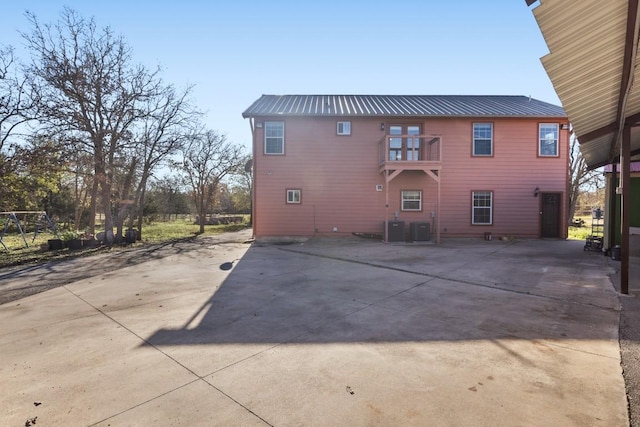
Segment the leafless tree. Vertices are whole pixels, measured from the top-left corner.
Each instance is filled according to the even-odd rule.
[[[234,145],[227,141],[225,135],[221,135],[211,129],[204,132],[196,134],[192,137],[183,154],[184,158],[182,166],[187,182],[191,189],[199,220],[200,233],[204,233],[206,215],[213,204],[218,187],[224,178],[239,172],[244,166],[243,146]]]
[[[568,172],[569,176],[569,203],[568,218],[571,222],[574,216],[578,199],[582,191],[596,191],[604,186],[604,179],[602,173],[597,170],[589,170],[586,162],[579,149],[579,143],[573,132],[570,137],[569,160],[569,168]]]
[[[148,113],[144,119],[138,123],[133,139],[136,143],[135,155],[139,162],[140,175],[135,193],[135,203],[138,215],[137,227],[139,231],[138,238],[141,234],[143,223],[143,213],[148,182],[153,173],[166,161],[172,156],[179,153],[183,149],[187,139],[187,129],[194,127],[194,121],[201,115],[192,108],[189,98],[193,87],[180,91],[169,85],[163,87],[156,95],[148,100],[144,107]],[[133,214],[130,219],[133,221]]]
[[[111,191],[118,154],[131,144],[132,128],[135,122],[145,115],[143,104],[157,93],[159,85],[157,71],[151,72],[142,66],[132,64],[130,49],[121,36],[115,36],[109,27],[98,29],[93,19],[85,19],[69,8],[65,8],[56,24],[41,24],[33,13],[28,12],[27,16],[32,26],[32,32],[22,34],[32,54],[32,61],[25,71],[30,78],[30,86],[37,95],[41,121],[57,132],[65,134],[69,140],[80,141],[92,155],[96,192],[99,187],[102,210],[105,216],[105,239],[109,243],[114,241]],[[98,194],[92,194],[92,200],[96,200]]]
[[[10,136],[19,126],[32,118],[34,113],[33,108],[34,104],[31,97],[26,84],[25,78],[18,75],[13,48],[9,46],[4,46],[0,45],[0,152]]]

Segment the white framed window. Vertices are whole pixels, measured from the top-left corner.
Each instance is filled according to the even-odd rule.
[[[493,192],[489,191],[474,191],[472,194],[472,225],[492,225],[492,218]]]
[[[401,192],[402,199],[401,210],[404,211],[422,211],[422,191],[416,190],[405,190]]]
[[[541,123],[539,126],[539,144],[538,142],[539,153],[538,151],[539,156],[548,157],[558,157],[558,146],[559,124]]]
[[[349,121],[338,121],[337,124],[337,135],[351,135],[351,122]]]
[[[287,189],[286,194],[286,203],[289,204],[300,204],[301,202],[301,190],[299,189]]]
[[[473,156],[493,156],[493,123],[473,123]]]
[[[264,133],[265,137],[264,146],[264,154],[284,154],[284,122],[272,122],[268,121],[264,123]]]

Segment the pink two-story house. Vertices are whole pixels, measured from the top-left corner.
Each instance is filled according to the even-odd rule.
[[[381,236],[388,241],[423,240],[439,241],[441,237],[476,237],[567,238],[566,200],[568,173],[568,120],[561,107],[522,96],[465,96],[263,95],[242,114],[249,119],[253,136],[254,176],[253,217],[254,234],[257,239],[353,234]]]

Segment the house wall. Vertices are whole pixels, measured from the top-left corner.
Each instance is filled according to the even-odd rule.
[[[433,222],[432,213],[437,211],[437,183],[421,171],[405,171],[389,183],[389,188],[385,188],[384,175],[378,171],[379,142],[385,134],[379,124],[404,123],[408,121],[374,118],[263,117],[254,119],[256,124],[271,120],[285,122],[285,155],[264,155],[264,129],[256,126],[254,134],[254,171],[255,177],[254,232],[257,238],[271,237],[350,234],[354,232],[383,233],[386,215],[392,220],[396,211],[400,220]],[[524,237],[538,237],[540,233],[540,197],[533,197],[536,186],[542,192],[556,192],[562,194],[561,237],[566,237],[566,187],[568,138],[567,131],[561,131],[559,158],[538,158],[538,122],[566,123],[566,119],[557,120],[515,119],[492,119],[494,126],[494,155],[490,157],[472,157],[472,119],[434,119],[420,120],[423,134],[441,135],[442,146],[440,229],[443,236],[482,236],[487,230],[496,235],[510,235]],[[493,226],[471,225],[471,193],[475,190],[488,190],[494,193]],[[421,212],[403,212],[400,208],[401,190],[423,190],[423,208]],[[351,120],[351,136],[336,136],[337,120]],[[301,189],[301,204],[286,204],[286,189]],[[385,209],[385,194],[389,192],[389,208]],[[383,185],[383,191],[376,191],[376,185]],[[488,122],[487,118],[475,121]]]
[[[640,228],[640,173],[633,171],[630,175],[630,204],[631,212],[629,220],[630,226]],[[615,195],[616,203],[615,207],[616,217],[616,225],[615,242],[610,242],[609,229],[610,225],[609,223],[610,217],[605,213],[604,235],[604,246],[608,248],[621,242],[621,195]],[[606,181],[605,202],[606,204],[605,211],[608,212],[610,197],[610,192],[615,190],[619,185],[620,181],[618,173],[615,185],[612,186],[612,173],[606,173]]]

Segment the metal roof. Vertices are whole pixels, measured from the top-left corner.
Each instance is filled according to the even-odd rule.
[[[270,116],[276,115],[291,116],[350,116],[354,117],[401,116],[422,117],[426,116],[449,117],[532,117],[549,118],[566,117],[564,110],[558,106],[524,96],[476,95],[263,95],[243,112],[243,117]]]
[[[541,0],[539,5],[532,10],[547,44],[550,53],[541,59],[567,114],[580,143],[581,151],[589,167],[597,167],[612,162],[618,153],[623,125],[636,125],[640,117],[640,95],[640,90],[632,84],[639,77],[640,68],[636,66],[636,58],[638,35],[638,12],[632,5],[637,6],[637,0]],[[631,129],[631,152],[640,152],[640,131]],[[526,0],[530,5],[534,1]]]

